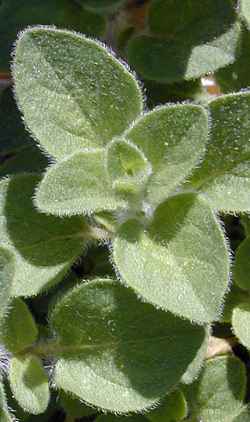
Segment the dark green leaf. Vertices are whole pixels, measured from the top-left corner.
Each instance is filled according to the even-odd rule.
[[[71,392],[86,402],[101,408],[115,412],[124,413],[143,409],[151,406],[177,384],[189,364],[194,358],[204,339],[205,334],[202,327],[192,325],[187,321],[178,318],[169,313],[154,309],[152,305],[138,301],[133,292],[123,287],[119,283],[109,280],[96,280],[77,287],[67,294],[56,306],[51,317],[52,325],[58,336],[56,347],[57,354],[59,359],[55,371],[55,382],[58,387],[66,391]]]

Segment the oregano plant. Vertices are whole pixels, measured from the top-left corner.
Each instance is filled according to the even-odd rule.
[[[0,76],[11,67],[10,86],[0,92],[0,327],[0,421],[127,422],[250,422],[249,398],[250,330],[250,218],[250,92],[247,80],[247,43],[250,5],[249,1],[193,1],[151,0],[144,2],[117,0],[69,0],[62,2],[5,2],[0,3],[0,21],[5,21],[4,37],[5,45],[0,62]],[[19,30],[10,62],[8,54],[12,40]],[[214,92],[207,90],[204,80],[208,73]],[[172,101],[175,96],[189,101]]]

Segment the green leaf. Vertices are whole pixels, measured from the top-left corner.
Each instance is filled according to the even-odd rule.
[[[76,418],[78,419],[87,416],[93,415],[97,413],[97,409],[92,408],[80,402],[80,400],[71,394],[68,394],[63,391],[60,391],[59,398],[60,398],[60,402],[66,413],[75,419]]]
[[[175,105],[161,107],[145,115],[134,124],[131,130],[129,130],[125,136],[141,149],[152,166],[152,174],[147,187],[147,193],[148,201],[152,203],[158,203],[167,197],[190,173],[194,167],[198,163],[205,151],[205,145],[207,138],[208,128],[207,115],[203,108],[195,105]]]
[[[32,315],[27,306],[21,299],[17,298],[18,299],[14,299],[5,318],[2,330],[1,340],[4,344],[8,351],[14,353],[19,353],[27,347],[31,345],[36,341],[38,334],[38,330]]]
[[[120,135],[140,113],[142,109],[142,94],[138,85],[132,74],[100,44],[81,35],[51,28],[42,28],[38,27],[27,30],[21,34],[16,46],[13,73],[15,81],[15,89],[19,105],[23,113],[26,124],[39,142],[52,156],[61,159],[83,148],[95,148],[102,147],[115,136]]]
[[[149,11],[149,24],[152,35],[137,35],[128,42],[128,60],[133,68],[146,79],[169,83],[198,78],[206,73],[214,71],[233,62],[235,58],[235,52],[240,31],[240,26],[236,19],[236,13],[232,2],[227,0],[204,0],[200,2],[193,0],[175,0],[157,0],[152,2]],[[154,36],[153,30],[158,35]]]
[[[10,386],[13,394],[19,405],[27,412],[36,415],[44,412],[48,405],[50,396],[49,389],[48,378],[40,359],[34,356],[27,356],[21,357],[13,357],[10,362],[9,377]]]
[[[83,8],[83,5],[77,5],[76,1],[68,0],[38,0],[2,0],[0,11],[0,32],[1,44],[0,71],[9,70],[9,66],[11,59],[11,51],[19,31],[31,25],[45,24],[48,25],[56,25],[60,27],[80,31],[93,36],[102,36],[105,30],[105,22],[104,18]]]
[[[248,303],[242,303],[240,304],[234,308],[232,316],[232,322],[233,330],[235,334],[243,345],[249,349],[250,349],[250,304]]]
[[[13,254],[4,248],[0,246],[0,321],[1,325],[10,301],[11,290],[13,282],[14,274],[15,271],[14,258]],[[2,324],[1,328],[2,330]]]
[[[227,93],[239,91],[243,88],[248,88],[250,85],[250,61],[249,57],[250,39],[250,33],[247,29],[243,27],[242,29],[241,36],[239,40],[239,44],[237,50],[236,58],[235,62],[228,66],[217,71],[215,76],[217,82],[224,93]]]
[[[113,259],[123,283],[131,287],[145,300],[159,307],[198,322],[209,322],[218,318],[224,295],[228,287],[229,271],[229,258],[223,233],[212,211],[205,200],[192,193],[188,193],[172,197],[157,208],[152,221],[147,230],[137,220],[130,220],[122,225],[114,242],[113,251]]]
[[[250,236],[250,215],[249,217],[246,213],[246,215],[242,215],[241,218],[241,223],[243,226],[245,233],[247,237]]]
[[[240,7],[239,11],[241,16],[245,21],[249,29],[250,29],[250,1],[248,0],[240,0],[239,3],[239,7]]]
[[[151,172],[151,167],[145,156],[138,147],[127,141],[122,139],[116,139],[108,145],[107,152],[107,167],[108,173],[113,189],[122,194],[139,194],[145,185]]]
[[[237,249],[236,253],[233,276],[234,274],[234,279],[236,283],[241,289],[245,290],[250,291],[250,236],[243,241]]]
[[[210,329],[209,325],[206,329],[206,335],[203,342],[200,347],[194,359],[189,365],[186,371],[182,377],[181,382],[184,384],[191,384],[198,376],[201,371],[203,365],[206,357],[209,344],[210,330]]]
[[[250,412],[249,408],[245,407],[239,415],[235,418],[234,418],[232,422],[249,422],[250,418]]]
[[[126,203],[120,198],[116,198],[115,194],[112,190],[111,184],[106,173],[103,156],[105,152],[102,150],[83,151],[76,153],[68,158],[50,168],[45,175],[37,190],[36,194],[35,203],[41,211],[61,216],[81,214],[86,214],[103,210],[114,210],[119,207],[124,207]]]
[[[152,422],[177,422],[183,419],[187,416],[187,404],[184,396],[182,392],[178,389],[166,396],[162,401],[158,407],[146,415],[148,419]]]
[[[222,96],[210,102],[211,123],[212,123],[210,136],[205,157],[201,166],[194,174],[192,178],[191,183],[195,188],[204,193],[213,208],[227,212],[244,212],[250,210],[250,145],[249,141],[250,125],[249,115],[250,111],[250,92],[243,92],[241,93]]]
[[[185,396],[188,402],[190,417],[205,422],[229,422],[240,413],[243,407],[243,401],[246,391],[246,372],[244,364],[238,358],[231,356],[222,356],[207,361],[203,371],[199,379],[191,385],[182,387]]]
[[[2,385],[2,381],[0,378],[0,421],[3,422],[14,422],[14,416],[12,419],[12,415],[9,413],[6,400],[6,397],[3,384]]]
[[[0,154],[0,177],[15,173],[26,171],[42,171],[47,166],[48,161],[44,154],[41,152],[35,143],[24,129],[24,127],[10,88],[9,88],[4,91],[0,97],[0,131],[1,135]]]
[[[31,296],[36,294],[61,280],[70,267],[81,253],[86,244],[86,224],[83,218],[76,217],[68,219],[61,219],[43,214],[37,211],[33,204],[32,200],[36,186],[40,180],[40,176],[30,175],[26,174],[3,180],[0,183],[0,230],[1,234],[0,245],[6,247],[14,254],[16,270],[14,276],[12,288],[12,295],[17,296]]]
[[[157,309],[149,304],[140,302],[132,291],[123,287],[118,283],[107,279],[93,281],[77,287],[67,294],[56,306],[52,314],[52,326],[58,337],[58,343],[56,347],[58,359],[55,370],[55,376],[54,380],[58,388],[71,392],[87,403],[113,412],[124,413],[141,410],[150,407],[176,385],[189,364],[193,359],[204,339],[204,331],[202,327],[191,325],[189,322]]]

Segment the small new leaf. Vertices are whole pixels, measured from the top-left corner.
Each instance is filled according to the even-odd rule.
[[[142,95],[139,87],[133,75],[105,48],[97,42],[80,35],[65,31],[45,27],[28,29],[22,33],[16,45],[13,73],[15,81],[15,90],[19,105],[24,115],[26,124],[44,149],[56,158],[61,159],[81,149],[102,147],[115,136],[119,136],[140,113],[142,109]]]
[[[48,405],[50,396],[48,378],[40,359],[34,356],[27,356],[23,357],[13,357],[10,362],[9,379],[11,390],[16,400],[23,410],[34,415],[44,413]]]
[[[209,322],[218,318],[222,301],[228,286],[229,272],[229,258],[223,233],[212,211],[204,199],[190,193],[175,196],[160,205],[156,210],[152,221],[147,230],[137,220],[130,220],[122,225],[114,241],[113,252],[113,259],[117,269],[121,276],[122,282],[131,287],[145,300],[159,307],[198,322]]]
[[[205,334],[202,327],[191,325],[189,322],[157,309],[149,304],[140,302],[132,291],[111,280],[96,280],[77,287],[70,292],[56,305],[51,317],[51,324],[59,339],[56,347],[58,360],[56,365],[54,380],[58,388],[73,393],[81,399],[93,405],[113,412],[124,413],[141,410],[150,407],[177,384],[189,364],[194,358],[204,339]]]
[[[122,139],[117,139],[109,144],[107,150],[107,168],[110,180],[111,180],[112,186],[118,193],[125,194],[137,194],[145,185],[151,172],[151,167],[145,156],[139,149],[139,148],[127,141]]]

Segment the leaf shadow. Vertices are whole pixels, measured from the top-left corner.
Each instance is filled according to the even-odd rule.
[[[83,248],[83,239],[78,235],[83,229],[85,222],[78,217],[62,218],[47,215],[40,212],[34,207],[33,200],[36,187],[41,178],[39,176],[26,174],[15,178],[9,179],[6,193],[5,194],[5,203],[3,213],[6,220],[6,230],[11,243],[23,259],[36,266],[41,267],[49,267],[72,261],[73,258],[81,253]]]

